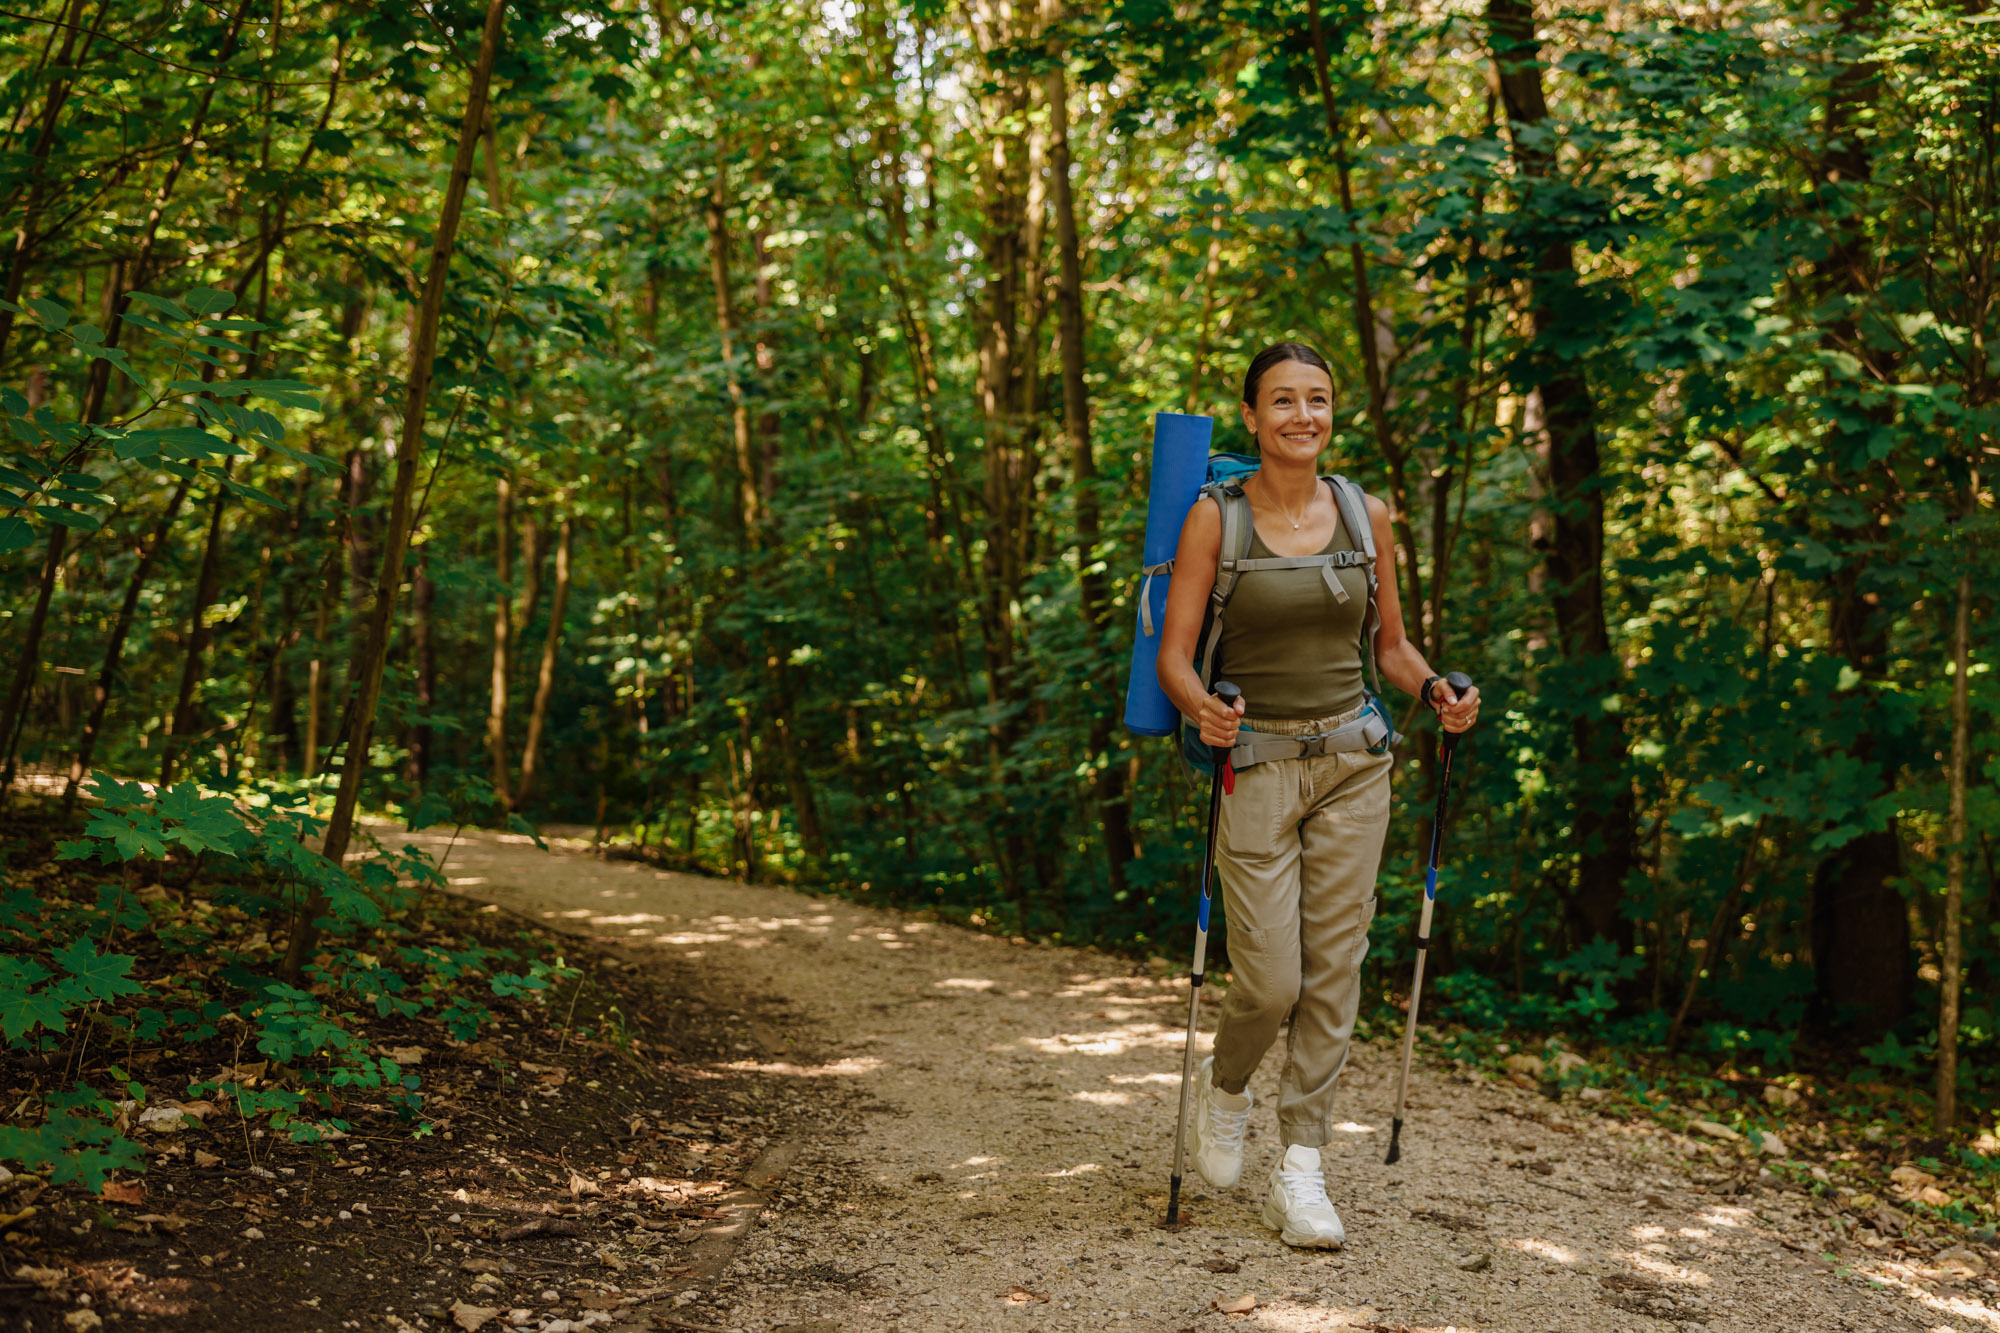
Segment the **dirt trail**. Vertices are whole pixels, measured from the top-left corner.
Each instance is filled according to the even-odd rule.
[[[593,859],[564,842],[551,854],[508,835],[466,834],[445,866],[454,890],[626,949],[674,954],[713,985],[706,998],[746,1014],[737,1067],[796,1077],[849,1107],[836,1136],[798,1144],[764,1214],[721,1272],[671,1306],[661,1326],[752,1330],[1107,1329],[1484,1329],[1542,1333],[1612,1330],[2000,1330],[1991,1298],[1893,1264],[1821,1260],[1826,1233],[1809,1196],[1770,1187],[1726,1197],[1701,1191],[1711,1163],[1676,1137],[1431,1068],[1416,1075],[1402,1163],[1382,1165],[1394,1069],[1388,1046],[1360,1046],[1343,1082],[1339,1130],[1325,1155],[1349,1242],[1340,1254],[1290,1252],[1256,1221],[1256,1197],[1276,1152],[1269,1109],[1254,1114],[1243,1188],[1213,1192],[1193,1176],[1182,1229],[1161,1231],[1177,1083],[1185,980],[1133,976],[1130,964],[1088,951],[1020,946],[849,902]],[[1272,1058],[1251,1088],[1267,1106],[1278,1072]],[[1259,1303],[1247,1316],[1212,1308],[1247,1295]],[[426,833],[414,840],[440,852],[447,838]]]

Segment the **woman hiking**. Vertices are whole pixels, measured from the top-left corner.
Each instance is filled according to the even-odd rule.
[[[1363,682],[1370,586],[1365,558],[1246,570],[1237,575],[1208,677],[1235,682],[1243,696],[1232,708],[1208,693],[1193,663],[1221,553],[1224,519],[1219,500],[1198,500],[1181,530],[1161,634],[1157,671],[1162,689],[1210,746],[1236,747],[1234,792],[1222,805],[1216,851],[1233,973],[1211,1055],[1200,1068],[1189,1146],[1200,1175],[1220,1189],[1236,1185],[1242,1173],[1244,1129],[1253,1103],[1247,1082],[1289,1018],[1277,1113],[1283,1155],[1270,1178],[1261,1216],[1289,1246],[1339,1248],[1345,1232],[1327,1191],[1318,1150],[1329,1141],[1333,1096],[1351,1042],[1389,808],[1392,757],[1384,740],[1375,754],[1352,740],[1367,703]],[[1265,562],[1364,550],[1360,534],[1345,531],[1331,481],[1319,477],[1316,464],[1332,433],[1333,385],[1327,362],[1309,346],[1283,341],[1258,353],[1245,375],[1240,412],[1261,453],[1261,466],[1241,484],[1252,521],[1248,559]],[[1478,718],[1478,690],[1458,698],[1406,636],[1396,590],[1395,547],[1387,505],[1366,497],[1376,559],[1377,668],[1391,683],[1438,710],[1445,728],[1462,733]]]

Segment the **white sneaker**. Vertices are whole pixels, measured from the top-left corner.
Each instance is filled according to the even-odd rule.
[[[1218,1188],[1234,1187],[1239,1181],[1242,1173],[1244,1134],[1253,1099],[1247,1091],[1232,1095],[1216,1087],[1213,1082],[1213,1061],[1212,1057],[1203,1061],[1198,1072],[1198,1090],[1191,1127],[1193,1160],[1196,1169],[1209,1184]]]
[[[1261,1218],[1265,1224],[1279,1231],[1282,1242],[1289,1246],[1337,1249],[1344,1243],[1344,1228],[1327,1195],[1318,1149],[1297,1145],[1288,1147],[1279,1166],[1273,1171]]]

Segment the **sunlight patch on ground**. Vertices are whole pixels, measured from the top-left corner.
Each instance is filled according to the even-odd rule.
[[[1683,1238],[1696,1240],[1709,1239],[1713,1233],[1708,1230],[1696,1228],[1680,1228],[1676,1234]]]
[[[855,1077],[875,1072],[883,1067],[884,1061],[874,1057],[853,1057],[821,1065],[805,1066],[783,1061],[733,1061],[721,1067],[736,1071],[778,1074],[790,1077],[820,1078],[833,1077]]]
[[[1754,1214],[1748,1209],[1726,1205],[1719,1205],[1700,1215],[1698,1220],[1712,1227],[1733,1228],[1742,1228],[1750,1226],[1754,1220]]]
[[[1153,1073],[1140,1075],[1107,1075],[1107,1082],[1124,1085],[1156,1083],[1161,1084],[1177,1084],[1180,1076],[1170,1073]]]
[[[1000,1156],[975,1155],[953,1165],[957,1167],[978,1167],[1003,1163],[1006,1159]]]
[[[1630,1234],[1637,1240],[1644,1242],[1662,1240],[1668,1233],[1666,1228],[1656,1225],[1648,1224],[1632,1228]]]
[[[1510,1247],[1546,1260],[1573,1266],[1579,1261],[1579,1256],[1569,1248],[1533,1237],[1509,1241]]]
[[[1059,1034],[1052,1037],[1024,1037],[1020,1044],[1046,1055],[1084,1054],[1089,1055],[1117,1055],[1136,1048],[1180,1044],[1180,1034],[1149,1027],[1135,1031]]]
[[[1706,1287],[1712,1285],[1712,1279],[1703,1271],[1686,1267],[1654,1254],[1628,1252],[1614,1253],[1611,1257],[1621,1260],[1636,1269],[1667,1282],[1689,1286]]]
[[[982,992],[991,992],[997,988],[998,982],[984,978],[945,978],[934,983],[935,989],[952,989]]]
[[[1921,1284],[1923,1279],[1905,1264],[1883,1261],[1858,1271],[1867,1278],[1891,1287],[1911,1300],[1936,1313],[1950,1315],[1978,1323],[1990,1329],[2000,1330],[2000,1309],[1974,1299],[1954,1294],[1934,1293]]]
[[[1071,1177],[1099,1173],[1104,1169],[1096,1163],[1082,1163],[1073,1167],[1061,1169],[1055,1171],[1043,1173],[1045,1178],[1054,1178]]]
[[[665,923],[666,917],[657,914],[645,913],[632,913],[619,915],[597,916],[591,918],[593,925],[632,925],[650,923]]]
[[[1377,1132],[1377,1127],[1352,1121],[1346,1121],[1331,1126],[1335,1131],[1354,1134],[1372,1134]]]
[[[452,877],[447,881],[454,886],[465,886],[482,885],[489,882],[485,876],[465,876],[463,877]]]
[[[1082,1091],[1072,1094],[1072,1099],[1102,1106],[1124,1106],[1132,1104],[1132,1097],[1129,1093],[1105,1091]]]

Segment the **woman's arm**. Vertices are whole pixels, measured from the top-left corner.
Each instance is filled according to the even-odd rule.
[[[1212,746],[1234,746],[1244,700],[1229,708],[1203,690],[1200,678],[1192,665],[1220,554],[1221,516],[1216,502],[1205,498],[1197,502],[1183,523],[1160,634],[1156,671],[1162,690],[1184,716],[1199,723],[1204,742]]]
[[[1375,647],[1378,668],[1391,684],[1413,695],[1419,695],[1425,681],[1437,674],[1407,635],[1400,606],[1395,563],[1396,546],[1388,507],[1382,500],[1368,495],[1367,502],[1376,547],[1377,603],[1380,625]],[[1442,679],[1433,687],[1432,698],[1448,731],[1461,732],[1470,728],[1476,719],[1479,694],[1476,685],[1462,700]]]

